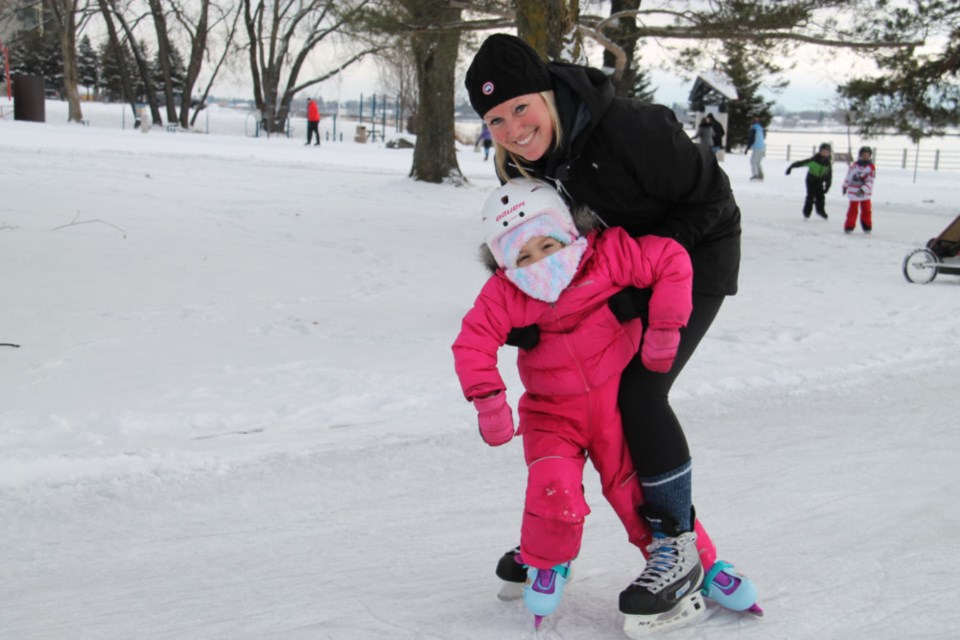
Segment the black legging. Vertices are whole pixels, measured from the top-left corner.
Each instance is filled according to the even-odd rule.
[[[670,371],[665,374],[652,372],[643,367],[638,353],[623,371],[618,398],[626,440],[639,477],[653,477],[678,467],[690,459],[689,448],[682,428],[669,403],[669,393],[673,384],[715,318],[724,299],[723,295],[693,294],[693,311],[687,325],[681,332],[681,339],[675,361]]]

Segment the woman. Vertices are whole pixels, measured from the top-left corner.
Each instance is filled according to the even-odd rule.
[[[712,151],[714,146],[715,131],[712,125],[712,117],[708,114],[702,118],[697,130],[696,135],[692,138],[702,147]]]
[[[530,46],[512,35],[496,34],[486,39],[470,64],[465,83],[473,107],[488,126],[494,141],[496,170],[502,182],[519,175],[549,180],[576,205],[589,207],[604,225],[622,227],[632,236],[652,234],[675,239],[689,252],[693,268],[693,311],[687,327],[681,331],[675,364],[668,374],[647,371],[637,355],[623,373],[618,398],[626,439],[645,494],[641,511],[657,537],[674,541],[695,529],[691,499],[691,458],[683,430],[670,406],[668,396],[671,386],[713,321],[726,295],[736,294],[740,254],[740,214],[727,178],[711,152],[701,150],[692,142],[670,109],[614,96],[608,77],[600,70],[563,63],[544,63]],[[670,598],[673,586],[691,579],[690,573],[678,576],[649,562],[642,575],[621,594],[620,609],[629,615],[654,613],[662,620],[678,603]],[[629,290],[611,297],[610,308],[621,321],[646,314],[645,291]],[[716,586],[733,591],[744,579],[730,569],[708,574],[703,587],[709,597]],[[509,344],[535,349],[537,327],[513,330]],[[498,567],[498,575],[507,580],[526,577],[511,568],[513,557],[509,551]]]
[[[723,137],[725,133],[725,130],[721,123],[711,114],[707,114],[705,117],[710,123],[713,130],[713,142],[712,151],[715,153],[719,152],[723,145]]]

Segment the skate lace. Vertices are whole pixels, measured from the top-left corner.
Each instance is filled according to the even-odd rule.
[[[647,548],[649,554],[646,567],[642,573],[634,580],[632,584],[651,590],[679,576],[682,562],[680,546],[676,538],[655,538]]]

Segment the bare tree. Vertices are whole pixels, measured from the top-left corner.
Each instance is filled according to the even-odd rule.
[[[104,20],[107,29],[109,45],[118,69],[123,92],[129,101],[134,116],[137,116],[135,105],[136,98],[132,80],[134,71],[128,67],[122,39],[117,31],[112,15],[108,0],[98,0],[98,5]]]
[[[194,14],[187,9],[196,5],[196,0],[186,0],[186,2],[171,1],[172,9],[177,20],[185,32],[190,43],[190,55],[183,84],[181,107],[179,117],[180,126],[184,128],[192,127],[209,94],[211,88],[233,45],[241,11],[241,3],[222,5],[206,0],[200,0],[200,5]],[[205,56],[210,53],[210,37],[218,28],[223,30],[222,50],[210,73],[207,83],[191,117],[190,112],[193,90],[199,78]]]
[[[147,102],[150,107],[152,122],[156,124],[162,124],[163,120],[160,113],[156,92],[145,53],[135,37],[134,28],[143,16],[128,17],[122,7],[119,6],[117,0],[98,0],[98,5],[107,27],[111,45],[117,53],[118,64],[122,75],[128,75],[124,85],[124,91],[129,90],[130,99],[134,100],[132,77],[132,72],[122,60],[123,42],[127,42],[133,54],[140,78],[145,88]],[[122,39],[116,28],[118,23],[124,33]],[[146,126],[145,122],[140,126]]]
[[[417,68],[410,45],[409,39],[402,39],[399,43],[391,49],[380,52],[377,57],[380,74],[380,82],[385,91],[396,96],[398,101],[398,111],[401,118],[407,117],[410,123],[416,123],[418,108],[417,79]]]
[[[338,35],[342,37],[353,35],[354,42],[361,42],[359,35],[351,32],[352,25],[364,17],[364,10],[372,0],[243,0],[243,19],[249,46],[248,54],[255,101],[262,115],[262,122],[268,132],[282,131],[288,118],[290,103],[297,92],[332,77],[370,53],[380,50],[381,46],[376,44],[362,45],[359,51],[324,74],[301,81],[300,75],[308,58],[321,43]]]
[[[174,101],[171,65],[171,45],[166,20],[165,9],[161,4],[161,0],[148,0],[151,15],[153,19],[157,40],[158,59],[163,80],[163,86],[167,116],[167,122],[177,122],[176,106]]]
[[[78,84],[77,45],[78,16],[86,13],[88,6],[86,0],[43,0],[53,18],[53,23],[60,39],[63,62],[63,87],[68,103],[68,121],[80,123],[83,119]]]

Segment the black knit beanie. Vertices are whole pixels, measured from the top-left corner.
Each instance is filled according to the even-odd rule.
[[[468,91],[471,104],[481,118],[492,108],[508,100],[519,96],[553,89],[551,77],[546,65],[533,48],[520,38],[506,34],[493,34],[485,40],[476,54],[466,74],[465,85]]]

